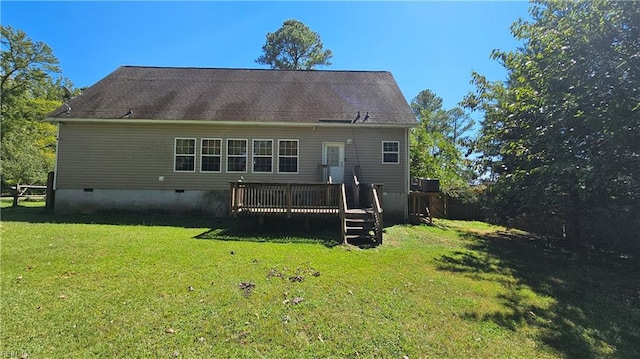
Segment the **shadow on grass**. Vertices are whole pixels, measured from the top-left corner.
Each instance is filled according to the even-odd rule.
[[[297,218],[288,219],[278,218],[265,218],[263,229],[259,228],[258,218],[241,218],[237,219],[223,218],[210,218],[200,214],[188,215],[173,215],[165,213],[142,213],[106,212],[87,214],[71,214],[47,212],[42,205],[32,203],[26,206],[10,207],[3,207],[0,213],[2,222],[47,223],[118,225],[163,226],[190,228],[211,228],[194,238],[199,239],[284,243],[313,243],[332,247],[340,243],[339,223],[337,219],[310,219],[310,229],[306,231],[303,219]]]
[[[281,218],[265,218],[263,228],[260,228],[259,223],[257,218],[238,218],[234,219],[219,220],[215,223],[210,230],[194,237],[198,239],[211,240],[236,241],[265,242],[278,243],[304,243],[321,244],[327,247],[332,247],[340,244],[339,222],[338,219],[313,219],[309,221],[309,229],[305,229],[304,219],[300,218],[293,218],[289,219]]]
[[[460,314],[464,319],[491,322],[514,331],[526,326],[539,328],[539,341],[568,358],[600,358],[605,357],[640,358],[640,267],[638,259],[607,253],[576,253],[564,251],[551,240],[509,232],[501,232],[482,235],[464,232],[459,232],[467,241],[467,250],[440,257],[438,270],[454,272],[480,280],[487,280],[499,282],[506,289],[497,299],[503,306],[502,310],[491,313],[470,312]],[[544,305],[532,299],[529,290],[544,298],[552,298],[550,305]]]
[[[43,204],[34,203],[25,206],[21,205],[17,207],[3,207],[1,210],[1,220],[7,222],[46,223],[87,224],[118,225],[166,226],[189,228],[198,228],[209,227],[215,219],[208,218],[200,215],[173,215],[169,213],[143,213],[113,212],[109,211],[86,214],[71,214],[46,211]]]

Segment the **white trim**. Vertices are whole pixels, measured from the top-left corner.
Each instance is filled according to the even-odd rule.
[[[274,171],[274,140],[272,139],[252,139],[252,147],[251,151],[252,157],[251,172],[253,173],[266,174],[273,173]],[[271,154],[270,156],[264,155],[256,155],[255,150],[255,142],[258,141],[269,141],[271,144]],[[254,162],[256,158],[270,158],[271,160],[271,171],[255,171]]]
[[[249,161],[249,156],[248,139],[236,138],[227,138],[226,141],[226,165],[225,172],[228,173],[247,173],[248,169]],[[244,171],[230,171],[229,168],[229,141],[244,141],[245,145],[246,152],[244,156],[245,158],[245,167]],[[240,155],[233,155],[230,157],[243,157]]]
[[[358,123],[354,124],[348,123],[308,122],[294,122],[242,121],[222,121],[202,120],[170,120],[148,119],[96,119],[74,118],[57,118],[47,117],[43,121],[57,123],[75,122],[82,123],[106,123],[129,124],[153,124],[208,125],[246,126],[285,127],[314,127],[353,128],[357,127],[378,128],[416,128],[418,123],[412,124],[364,123]]]
[[[222,173],[223,163],[223,157],[222,153],[223,145],[223,139],[221,138],[200,138],[200,161],[199,172],[204,173]],[[220,159],[220,170],[218,171],[206,171],[202,170],[203,158],[205,157],[219,157]],[[219,141],[220,143],[220,152],[218,155],[206,154],[204,153],[203,146],[203,141]]]
[[[58,172],[59,158],[60,137],[60,130],[61,124],[57,125],[56,147],[55,156],[54,177],[53,186],[53,190],[57,189]]]
[[[196,161],[197,157],[197,139],[189,137],[174,137],[174,141],[173,162],[173,172],[180,173],[195,173],[197,165]],[[180,155],[181,156],[193,156],[193,164],[194,168],[190,171],[184,170],[176,170],[176,157]],[[193,140],[194,144],[194,154],[176,154],[177,144],[177,140]]]
[[[404,171],[405,177],[404,181],[405,185],[405,193],[408,195],[410,191],[410,164],[409,166],[410,160],[410,133],[409,129],[405,129],[404,134],[405,134],[404,138],[405,144],[405,152]],[[409,217],[408,202],[408,196],[404,196],[406,201],[404,207],[404,218],[405,222]]]
[[[277,173],[282,174],[299,174],[300,168],[300,158],[299,160],[300,149],[299,140],[297,139],[278,139],[277,144],[278,144],[277,151],[277,164],[278,168],[277,169]],[[296,142],[296,171],[294,172],[290,172],[286,171],[284,172],[280,171],[280,142],[282,142],[283,141],[287,141]],[[283,155],[282,157],[289,158],[294,158],[294,156],[287,155]]]
[[[383,164],[387,165],[388,164],[394,165],[396,164],[400,164],[400,141],[382,141],[382,157],[381,159]],[[393,153],[397,154],[397,161],[395,162],[385,162],[384,157],[385,154],[395,154]],[[396,143],[397,145],[397,151],[385,151],[385,143]]]
[[[322,164],[328,166],[327,159],[327,146],[338,146],[340,149],[339,153],[340,159],[340,163],[341,161],[340,167],[342,170],[342,177],[339,182],[335,177],[331,179],[336,183],[345,183],[345,172],[344,174],[345,166],[345,160],[346,150],[344,142],[322,142]],[[331,175],[330,167],[326,167],[329,172],[329,175]]]

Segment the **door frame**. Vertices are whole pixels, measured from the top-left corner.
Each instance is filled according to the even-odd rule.
[[[327,166],[328,175],[331,175],[331,171],[328,165],[327,160],[327,148],[330,146],[337,146],[340,148],[339,152],[340,162],[340,166],[342,169],[342,178],[338,181],[332,177],[333,183],[344,183],[345,155],[345,142],[322,142],[322,164]]]

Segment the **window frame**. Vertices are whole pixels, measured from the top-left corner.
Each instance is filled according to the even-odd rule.
[[[201,173],[222,173],[223,165],[223,138],[200,138],[200,164],[199,168]],[[220,160],[220,167],[218,171],[213,171],[203,170],[202,166],[204,165],[203,157],[218,157]],[[220,145],[219,150],[219,154],[205,154],[204,150],[203,141],[219,141]]]
[[[400,141],[382,141],[382,164],[388,165],[387,164],[393,165],[396,164],[400,164]],[[393,143],[397,145],[397,150],[395,151],[385,151],[385,144],[387,144],[388,143]],[[393,162],[387,161],[385,161],[385,155],[387,154],[394,154],[397,156],[397,160]]]
[[[173,172],[180,173],[195,173],[197,165],[196,161],[197,155],[197,138],[187,137],[175,137],[174,140],[173,163]],[[176,167],[178,161],[177,160],[178,156],[185,157],[192,157],[193,161],[193,170],[178,170]],[[178,140],[188,140],[193,141],[193,153],[189,154],[177,153],[178,147]]]
[[[252,173],[267,174],[273,173],[274,161],[274,139],[252,139]],[[267,142],[271,142],[271,154],[269,155],[256,154],[256,142],[260,141]],[[270,158],[270,171],[256,171],[255,164],[256,166],[255,160],[258,158]]]
[[[226,138],[226,156],[225,154],[226,161],[225,173],[247,173],[248,169],[249,158],[248,139],[236,138]],[[245,151],[246,151],[244,155],[230,155],[230,150],[229,141],[244,141],[245,146]],[[229,169],[230,161],[229,162],[230,157],[237,158],[245,157],[245,165],[243,171],[233,171]]]
[[[277,174],[299,174],[300,168],[300,148],[298,139],[278,139],[278,147],[277,154],[278,152]],[[286,155],[280,155],[280,142],[296,142],[296,156]],[[296,158],[296,172],[285,171],[281,171],[280,167],[281,157],[288,158]]]

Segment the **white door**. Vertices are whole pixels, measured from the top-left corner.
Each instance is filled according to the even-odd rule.
[[[333,183],[342,183],[344,180],[344,143],[323,143],[323,164],[327,165],[328,173],[331,177]]]

